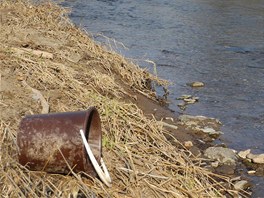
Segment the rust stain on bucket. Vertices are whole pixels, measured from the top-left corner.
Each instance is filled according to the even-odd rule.
[[[27,166],[30,170],[43,171],[54,173],[68,174],[70,171],[64,159],[65,158],[67,162],[75,172],[83,171],[92,176],[97,176],[92,164],[87,156],[79,131],[83,129],[86,137],[98,163],[100,164],[102,149],[101,143],[102,139],[101,124],[100,118],[97,110],[93,106],[86,111],[71,112],[48,114],[33,115],[24,117],[20,124],[17,136],[17,142],[19,149],[19,163]]]

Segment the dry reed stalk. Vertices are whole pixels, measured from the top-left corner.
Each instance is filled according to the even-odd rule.
[[[107,188],[97,179],[88,177],[81,177],[81,173],[74,173],[67,176],[30,171],[18,164],[15,158],[17,154],[16,137],[16,131],[20,120],[13,118],[1,118],[0,133],[1,144],[0,185],[0,190],[3,196],[10,197],[64,197],[71,196],[98,197],[201,197],[222,197],[228,190],[221,182],[228,184],[228,178],[222,177],[196,165],[197,159],[191,157],[188,151],[176,147],[164,137],[168,132],[163,128],[163,124],[152,118],[147,118],[142,111],[135,104],[122,100],[131,95],[125,87],[129,87],[131,91],[139,92],[156,101],[155,93],[148,86],[148,82],[152,81],[159,85],[166,86],[167,82],[159,79],[114,52],[106,50],[103,46],[98,45],[83,31],[77,28],[69,21],[66,10],[52,3],[47,3],[35,5],[22,0],[15,0],[11,2],[6,0],[0,0],[0,10],[10,10],[3,15],[1,24],[4,28],[0,30],[0,52],[6,56],[5,60],[0,62],[3,68],[13,68],[16,74],[20,74],[29,86],[40,91],[47,100],[51,112],[64,111],[71,111],[85,109],[89,106],[96,106],[100,112],[104,134],[103,141],[105,160],[113,179],[113,188]],[[33,49],[44,51],[53,55],[53,59],[47,59],[29,54],[23,54],[17,55],[12,52],[12,47],[20,47],[27,46]],[[28,109],[35,112],[33,102],[25,103],[25,101],[30,101],[30,97],[20,95],[15,102],[24,102]],[[3,104],[7,104],[12,109],[12,102],[3,100]],[[56,96],[52,98],[52,92],[57,92]],[[21,119],[21,114],[16,116]]]

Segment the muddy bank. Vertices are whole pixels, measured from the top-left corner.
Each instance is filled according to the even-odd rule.
[[[162,98],[158,97],[152,87],[152,82],[166,88],[167,82],[152,75],[143,69],[107,48],[96,43],[83,31],[73,25],[67,17],[67,11],[51,3],[35,5],[19,1],[1,1],[0,6],[1,23],[0,36],[0,57],[1,91],[0,109],[1,115],[1,155],[0,175],[3,175],[0,186],[3,196],[18,197],[70,196],[133,197],[198,197],[234,196],[249,186],[235,187],[235,183],[230,176],[217,175],[211,171],[212,163],[223,157],[216,157],[212,154],[208,155],[211,160],[203,158],[202,150],[208,147],[210,142],[219,135],[220,124],[217,120],[203,117],[177,116],[168,109],[160,105]],[[16,132],[21,118],[26,115],[44,113],[84,110],[90,106],[96,106],[101,116],[103,135],[103,154],[113,180],[113,188],[107,188],[96,178],[82,177],[80,173],[73,175],[57,175],[31,171],[17,163],[18,149],[16,143]],[[222,166],[227,161],[220,161],[216,168]]]

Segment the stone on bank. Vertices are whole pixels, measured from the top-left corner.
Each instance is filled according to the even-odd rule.
[[[204,151],[204,155],[208,158],[213,160],[217,160],[219,162],[223,164],[230,165],[236,165],[237,159],[237,157],[235,153],[232,149],[220,147],[209,147]]]

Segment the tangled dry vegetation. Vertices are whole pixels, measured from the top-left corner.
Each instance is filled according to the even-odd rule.
[[[0,161],[0,189],[2,197],[149,197],[221,197],[228,192],[232,194],[232,191],[226,189],[222,184],[227,184],[227,178],[217,176],[203,168],[199,167],[201,160],[191,157],[190,153],[174,146],[165,137],[166,131],[160,123],[153,118],[147,118],[139,107],[125,99],[133,97],[133,93],[140,93],[155,101],[155,94],[149,87],[149,81],[162,85],[166,85],[165,81],[160,80],[119,55],[97,44],[83,31],[75,27],[68,19],[66,10],[51,3],[36,5],[23,1],[0,0],[0,72],[2,77],[1,81],[0,110],[1,114],[0,127]],[[113,180],[112,188],[107,188],[96,178],[84,177],[77,173],[70,175],[57,175],[30,171],[18,164],[17,160],[16,131],[22,117],[27,114],[54,112],[72,111],[86,109],[90,106],[97,106],[102,120],[103,140],[103,154]]]

